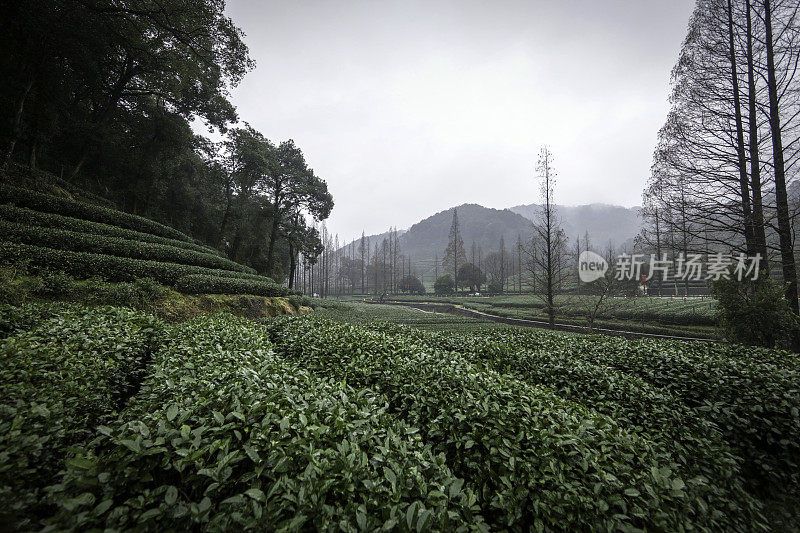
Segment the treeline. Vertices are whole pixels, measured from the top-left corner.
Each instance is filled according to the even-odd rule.
[[[456,291],[456,282],[459,292],[489,291],[493,293],[514,292],[531,292],[536,282],[525,275],[526,262],[522,235],[507,247],[502,236],[496,249],[486,253],[473,240],[469,254],[462,253],[456,266],[446,253],[433,259],[413,257],[403,251],[397,228],[391,228],[384,234],[377,236],[362,235],[348,243],[340,241],[339,236],[330,234],[324,224],[311,228],[318,231],[324,244],[317,257],[301,255],[292,283],[293,287],[306,294],[317,294],[323,297],[348,295],[423,294],[433,289],[437,293],[448,294]],[[558,281],[567,284],[566,276]],[[457,209],[454,214],[457,222]],[[460,246],[463,252],[463,239]]]
[[[143,0],[107,1],[84,0],[28,1],[5,2],[0,23],[0,64],[3,74],[0,89],[2,155],[2,180],[41,169],[55,175],[62,188],[87,191],[109,200],[126,211],[160,221],[226,253],[230,257],[278,280],[294,279],[290,272],[300,254],[312,257],[321,247],[319,235],[305,221],[326,219],[334,203],[325,183],[308,166],[301,150],[291,140],[275,144],[246,124],[239,124],[236,110],[229,100],[229,92],[254,65],[240,29],[224,14],[225,2],[212,0],[147,2]],[[194,133],[190,124],[195,119],[224,134],[224,140],[218,144]]]
[[[798,293],[794,246],[794,237],[797,200],[790,197],[790,183],[795,179],[800,151],[800,89],[796,75],[800,46],[800,5],[794,1],[772,0],[698,0],[678,61],[672,73],[671,109],[658,138],[650,180],[644,194],[643,212],[645,225],[640,244],[661,257],[663,253],[674,259],[679,254],[719,252],[762,256],[762,273],[785,283],[785,295],[794,314],[798,315]]]
[[[412,265],[412,257],[401,252],[398,229],[393,227],[380,239],[371,238],[363,233],[360,239],[355,239],[348,243],[340,243],[338,235],[330,235],[324,222],[319,229],[323,245],[318,256],[302,254],[300,258],[300,268],[295,271],[293,286],[307,295],[316,294],[322,297],[358,294],[377,295],[405,292],[414,293],[425,292],[416,267]]]

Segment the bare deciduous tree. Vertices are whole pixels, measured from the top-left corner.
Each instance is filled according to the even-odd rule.
[[[553,155],[546,146],[541,148],[536,168],[537,175],[541,183],[541,205],[533,223],[533,236],[526,250],[528,269],[536,285],[542,288],[544,292],[539,296],[543,299],[550,326],[554,328],[556,311],[555,298],[558,283],[566,269],[563,261],[566,256],[566,237],[559,220],[554,201],[554,190],[556,174],[553,164]]]

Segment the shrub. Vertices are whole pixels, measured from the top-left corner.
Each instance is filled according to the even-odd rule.
[[[122,257],[177,263],[232,271],[254,273],[251,268],[212,254],[197,252],[173,246],[76,232],[72,231],[24,225],[0,220],[0,233],[4,241],[78,252],[97,253]]]
[[[71,295],[73,290],[74,279],[70,276],[61,272],[45,270],[40,274],[41,283],[35,292],[36,296],[53,297],[67,297]]]
[[[453,287],[454,283],[452,278],[448,273],[436,279],[434,286],[434,290],[437,295],[447,294],[451,294],[453,291]]]
[[[503,285],[502,281],[496,278],[492,278],[487,285],[487,289],[489,293],[496,294],[503,294]]]
[[[149,219],[117,210],[41,193],[5,184],[0,184],[0,203],[8,203],[42,212],[58,214],[85,220],[93,221],[160,236],[190,242],[191,238],[182,232]]]
[[[273,354],[264,329],[244,320],[211,316],[171,328],[163,348],[155,355],[152,372],[124,416],[102,428],[89,454],[69,464],[69,472],[55,494],[62,512],[48,522],[58,530],[142,530],[375,531],[381,529],[446,530],[483,525],[473,508],[475,497],[425,444],[416,429],[388,414],[383,397],[368,389],[357,390],[340,382],[323,379]]]
[[[79,219],[61,215],[34,211],[26,208],[16,207],[12,205],[0,205],[0,219],[24,224],[30,226],[36,226],[73,231],[81,233],[105,236],[166,245],[202,253],[206,253],[224,257],[222,252],[213,248],[198,244],[123,228],[102,223]]]
[[[105,421],[126,402],[143,376],[144,365],[155,342],[159,324],[155,319],[122,309],[104,308],[86,309],[59,306],[54,314],[42,306],[18,314],[22,319],[39,318],[35,326],[25,322],[17,332],[0,343],[0,358],[3,362],[3,371],[0,376],[0,450],[0,498],[3,502],[0,519],[4,525],[19,530],[37,529],[35,520],[45,514],[44,488],[56,481],[56,475],[63,467],[71,446],[82,446],[89,441],[96,425]]]
[[[420,295],[425,294],[425,289],[423,284],[417,277],[408,275],[399,281],[398,286],[403,293],[418,294]]]
[[[712,284],[711,291],[717,302],[717,320],[729,341],[755,346],[774,347],[778,344],[788,345],[788,340],[791,332],[800,326],[797,319],[793,314],[785,297],[783,286],[769,279],[747,280],[738,281],[732,277],[728,279],[721,278]]]
[[[178,291],[189,294],[249,294],[272,297],[286,296],[293,293],[289,289],[270,280],[265,281],[245,279],[224,278],[208,275],[196,274],[186,276],[179,279],[176,285]]]
[[[480,497],[478,503],[489,526],[514,530],[533,526],[538,530],[622,530],[629,529],[678,530],[704,524],[718,527],[729,519],[710,512],[697,497],[697,485],[703,480],[683,480],[666,457],[661,456],[647,440],[626,433],[612,419],[559,398],[556,394],[470,363],[457,354],[432,350],[407,339],[346,325],[332,324],[316,318],[279,318],[270,322],[271,337],[282,354],[323,375],[362,387],[373,388],[385,394],[394,414],[418,428],[435,452],[445,454],[451,467]]]
[[[0,242],[0,261],[17,261],[23,258],[29,261],[31,269],[60,271],[81,278],[96,276],[107,281],[132,281],[142,278],[151,278],[164,285],[174,285],[180,278],[193,274],[203,274],[214,277],[244,279],[266,282],[272,282],[269,278],[243,272],[213,269],[196,266],[128,258],[94,253],[67,251],[22,244]]]

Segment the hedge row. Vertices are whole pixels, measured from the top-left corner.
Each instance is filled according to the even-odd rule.
[[[704,527],[721,530],[736,528],[738,518],[711,511],[698,495],[704,479],[685,480],[675,471],[673,463],[647,440],[629,433],[610,418],[561,398],[554,393],[468,362],[456,353],[439,351],[417,344],[401,335],[391,335],[314,318],[294,317],[288,320],[281,318],[270,321],[271,338],[281,354],[322,375],[362,387],[374,388],[386,395],[393,413],[417,428],[435,452],[445,454],[450,468],[480,496],[478,503],[488,524],[497,528],[569,531],[654,530],[680,531]]]
[[[272,297],[286,296],[297,293],[270,280],[265,281],[246,279],[223,278],[209,275],[195,274],[180,278],[175,286],[178,291],[189,294],[248,294]]]
[[[254,280],[262,283],[271,282],[270,278],[247,273],[213,269],[196,266],[128,258],[94,253],[68,251],[23,244],[0,242],[0,261],[12,263],[29,262],[34,269],[43,269],[64,272],[79,278],[98,277],[108,281],[131,281],[144,278],[151,278],[162,284],[174,286],[180,278],[195,274],[200,274],[218,278]]]
[[[46,320],[50,319],[71,308],[72,304],[62,303],[35,303],[19,306],[4,303],[0,305],[0,341],[6,338],[29,330]]]
[[[39,307],[21,312],[18,317],[23,319],[16,334],[0,342],[0,357],[3,367],[0,377],[0,490],[0,521],[4,529],[24,531],[38,530],[37,521],[50,510],[45,501],[46,487],[57,482],[57,475],[70,455],[70,447],[81,447],[93,438],[95,425],[106,422],[123,405],[143,377],[146,360],[157,341],[159,322],[151,317],[123,309],[107,308],[88,309],[59,306],[52,311]],[[44,318],[36,326],[26,323],[24,319],[27,315]]]
[[[193,243],[127,229],[98,222],[89,221],[56,214],[39,212],[24,208],[16,207],[12,205],[0,205],[0,219],[32,226],[38,226],[73,231],[86,234],[100,235],[144,242],[167,245],[202,253],[211,254],[224,257],[223,253],[213,248]]]
[[[0,220],[0,240],[21,244],[25,244],[77,252],[88,252],[127,258],[150,260],[255,274],[251,268],[212,254],[197,252],[168,245],[151,243],[106,236],[94,235],[72,231],[35,226]]]
[[[686,404],[697,417],[704,418],[718,427],[733,451],[744,459],[745,474],[765,487],[800,491],[800,374],[795,357],[775,351],[771,357],[763,350],[734,345],[714,345],[673,341],[641,340],[637,341],[595,336],[560,337],[533,332],[494,332],[486,335],[496,341],[501,339],[512,349],[533,354],[560,353],[566,358],[606,366],[639,378],[657,388],[666,391]]]
[[[174,326],[168,330],[168,341],[154,357],[152,371],[128,409],[115,422],[103,427],[89,454],[69,465],[69,472],[56,495],[62,512],[48,521],[56,530],[167,531],[377,531],[381,530],[434,531],[487,530],[473,507],[476,498],[426,445],[415,429],[387,413],[385,399],[371,390],[358,390],[336,381],[320,379],[307,370],[273,355],[264,327],[230,317],[216,316]]]
[[[656,443],[671,456],[686,479],[702,476],[708,479],[708,483],[697,487],[699,493],[717,519],[727,516],[738,516],[750,523],[759,519],[758,503],[747,493],[740,465],[741,458],[733,454],[719,429],[707,419],[700,417],[678,398],[638,377],[622,372],[604,364],[589,362],[564,354],[563,350],[529,351],[518,347],[513,341],[516,335],[504,333],[455,334],[448,332],[431,333],[393,324],[376,324],[369,329],[403,336],[432,349],[455,352],[478,364],[512,375],[530,384],[546,386],[563,398],[577,402],[610,417],[630,430]]]
[[[30,167],[16,163],[10,163],[6,171],[6,175],[14,184],[23,188],[36,190],[46,194],[54,189],[61,189],[66,191],[72,195],[81,199],[98,205],[107,206],[113,208],[114,206],[113,202],[108,199],[91,192],[67,181],[52,173],[38,169],[34,169]]]
[[[76,218],[93,221],[160,236],[188,242],[192,242],[191,238],[182,232],[149,219],[110,208],[98,206],[65,198],[44,194],[5,184],[0,184],[0,203],[8,203],[42,212],[59,214]]]

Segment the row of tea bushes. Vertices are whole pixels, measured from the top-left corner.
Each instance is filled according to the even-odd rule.
[[[166,245],[201,253],[211,254],[224,257],[220,251],[210,247],[194,243],[115,226],[103,223],[86,220],[50,213],[40,212],[11,205],[0,205],[0,219],[23,224],[71,231],[93,235],[98,235],[123,239]]]
[[[673,531],[705,526],[714,529],[747,529],[754,524],[709,508],[704,499],[706,478],[683,479],[670,457],[647,440],[623,430],[613,419],[559,397],[554,393],[471,363],[455,352],[437,351],[400,335],[393,335],[315,318],[296,318],[270,321],[271,337],[280,353],[321,374],[360,387],[371,387],[386,395],[392,412],[420,430],[424,440],[437,452],[444,454],[455,474],[466,479],[466,485],[476,492],[484,517],[493,526],[520,529],[533,525],[536,529],[559,530],[622,530],[636,528]]]
[[[35,270],[40,269],[67,273],[78,278],[86,278],[95,276],[108,281],[133,281],[139,279],[150,278],[164,285],[174,286],[182,277],[199,274],[217,278],[226,278],[252,280],[262,282],[270,282],[270,278],[249,273],[207,268],[197,266],[147,260],[84,252],[77,252],[9,242],[0,242],[0,261],[13,264],[26,263]]]
[[[31,209],[40,212],[57,214],[80,219],[97,222],[150,234],[188,242],[192,242],[191,238],[185,234],[173,228],[164,225],[147,218],[123,212],[118,210],[61,197],[46,194],[6,184],[0,184],[0,204],[10,204]]]
[[[124,405],[142,379],[145,365],[157,340],[159,324],[155,319],[123,309],[111,308],[84,309],[62,306],[31,306],[15,311],[3,306],[3,331],[11,335],[0,341],[0,360],[4,369],[0,373],[0,479],[0,522],[11,529],[24,530],[36,529],[36,520],[51,510],[46,502],[46,486],[56,483],[58,473],[70,459],[70,447],[84,445],[93,437],[95,425],[106,421]]]
[[[747,493],[740,465],[742,459],[734,454],[718,428],[673,395],[641,379],[598,362],[589,362],[564,354],[563,350],[530,351],[520,348],[513,342],[518,332],[504,331],[458,334],[447,332],[425,332],[408,327],[385,323],[375,325],[370,329],[404,337],[434,350],[453,352],[465,357],[474,364],[508,374],[533,385],[546,386],[563,398],[582,404],[608,416],[630,431],[637,433],[659,445],[679,466],[684,479],[703,477],[708,481],[696,488],[711,514],[743,514],[748,520],[757,518],[759,503]],[[568,342],[573,337],[561,337]]]
[[[253,269],[214,254],[189,250],[169,245],[79,232],[24,224],[0,220],[0,234],[3,241],[76,252],[86,252],[128,258],[173,263],[255,274]]]
[[[199,274],[185,276],[179,279],[176,285],[178,291],[188,294],[250,294],[271,297],[289,296],[296,293],[284,286],[278,284],[267,278],[262,280],[254,279],[238,279]]]
[[[444,457],[428,448],[416,429],[387,412],[384,397],[368,388],[356,389],[333,380],[321,379],[273,354],[264,328],[243,320],[217,316],[169,327],[165,344],[155,355],[150,375],[124,415],[102,428],[89,453],[72,463],[62,484],[54,490],[61,512],[48,522],[57,529],[168,530],[315,530],[319,531],[432,530],[462,531],[486,529],[475,505],[477,497],[444,465]]]
[[[510,352],[526,353],[528,357],[548,357],[557,352],[563,359],[604,366],[637,378],[660,390],[667,392],[688,406],[694,416],[708,421],[718,428],[734,453],[744,458],[744,474],[765,489],[779,488],[800,491],[800,365],[795,356],[784,352],[730,345],[649,340],[634,341],[602,336],[555,336],[531,331],[508,330],[486,333],[488,342],[502,343]]]

